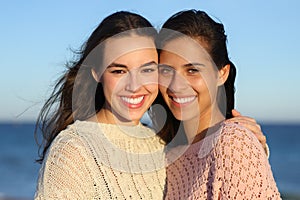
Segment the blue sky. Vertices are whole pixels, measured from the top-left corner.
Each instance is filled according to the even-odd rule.
[[[249,1],[231,0],[192,0],[188,1],[176,0],[163,0],[139,1],[135,0],[78,1],[70,0],[60,1],[56,0],[44,2],[36,0],[18,1],[0,1],[0,22],[1,26],[0,37],[1,46],[0,51],[0,65],[1,69],[0,80],[0,121],[31,121],[35,120],[41,106],[51,91],[51,86],[64,69],[63,64],[72,57],[71,49],[78,49],[104,17],[116,11],[123,10],[135,12],[144,16],[151,21],[154,26],[159,27],[171,15],[180,10],[194,8],[206,11],[209,15],[219,20],[224,24],[228,39],[228,45],[230,57],[237,67],[238,71],[236,86],[236,108],[245,115],[253,117],[262,122],[300,122],[300,68],[298,60],[300,56],[300,21],[300,1],[296,0]]]

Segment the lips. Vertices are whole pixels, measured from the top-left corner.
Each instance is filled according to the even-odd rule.
[[[132,108],[138,108],[142,106],[145,100],[145,95],[140,96],[131,97],[125,96],[121,96],[121,99],[122,101],[127,107]]]
[[[180,107],[188,105],[193,102],[196,98],[196,97],[194,94],[193,96],[177,97],[173,96],[169,96],[172,101],[173,104]]]

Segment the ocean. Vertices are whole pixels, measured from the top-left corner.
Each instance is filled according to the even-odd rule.
[[[20,123],[6,124],[2,123],[0,126],[0,200],[7,196],[10,197],[26,199],[33,199],[38,173],[40,165],[36,161],[38,148],[35,142],[33,132],[34,128],[34,124],[24,124]],[[267,137],[267,142],[270,149],[270,156],[269,160],[272,168],[273,174],[279,189],[284,199],[300,199],[296,196],[300,196],[300,124],[296,125],[280,124],[261,124],[262,129]]]

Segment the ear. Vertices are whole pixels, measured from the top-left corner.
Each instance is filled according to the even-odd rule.
[[[218,73],[219,75],[218,86],[223,85],[226,81],[229,75],[230,71],[230,64],[225,65],[222,69],[220,69]]]
[[[100,79],[100,78],[95,70],[92,68],[91,71],[92,75],[96,82],[101,82]]]

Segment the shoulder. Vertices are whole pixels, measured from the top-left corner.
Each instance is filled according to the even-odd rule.
[[[59,133],[53,141],[50,146],[47,153],[45,158],[45,162],[49,162],[59,164],[62,162],[78,160],[85,160],[88,151],[86,143],[83,139],[77,132],[75,126],[74,128],[74,124],[71,124],[64,130]]]
[[[227,153],[232,152],[229,154],[234,155],[241,155],[241,154],[245,156],[252,154],[254,156],[265,156],[265,154],[262,146],[258,140],[255,136],[250,130],[239,124],[238,124],[231,122],[224,122],[222,126],[221,133],[218,140],[218,144],[217,147],[221,149],[218,150],[223,153]]]
[[[227,122],[225,121],[222,126],[221,131],[221,137],[222,141],[227,142],[233,142],[237,143],[241,142],[241,143],[245,142],[249,142],[253,143],[260,144],[258,140],[255,136],[250,130],[243,126],[242,125],[231,122]]]
[[[65,130],[61,131],[53,141],[48,150],[45,157],[40,170],[41,175],[41,179],[49,180],[54,181],[55,177],[61,177],[61,176],[65,177],[69,176],[70,177],[79,172],[86,175],[87,173],[87,169],[93,161],[91,154],[88,147],[81,137],[77,135],[74,129],[73,125],[69,125]]]
[[[91,155],[85,144],[77,134],[72,125],[69,126],[69,127],[59,133],[50,146],[40,169],[36,193],[36,199],[40,198],[41,199],[73,199],[79,196],[83,198],[87,195],[91,195],[93,191],[92,182],[93,184],[93,173],[90,168],[93,162]]]
[[[52,148],[56,146],[63,146],[70,145],[76,143],[77,146],[77,143],[82,143],[82,140],[80,136],[77,131],[75,124],[70,124],[66,129],[61,131],[56,137],[53,141],[51,145]]]
[[[221,180],[225,183],[222,189],[222,196],[235,195],[240,198],[258,199],[256,198],[271,199],[272,195],[277,197],[279,195],[268,160],[263,148],[253,133],[249,130],[241,125],[229,122],[224,122],[223,124],[214,155],[216,156],[217,160],[218,169],[222,169],[217,172]]]

